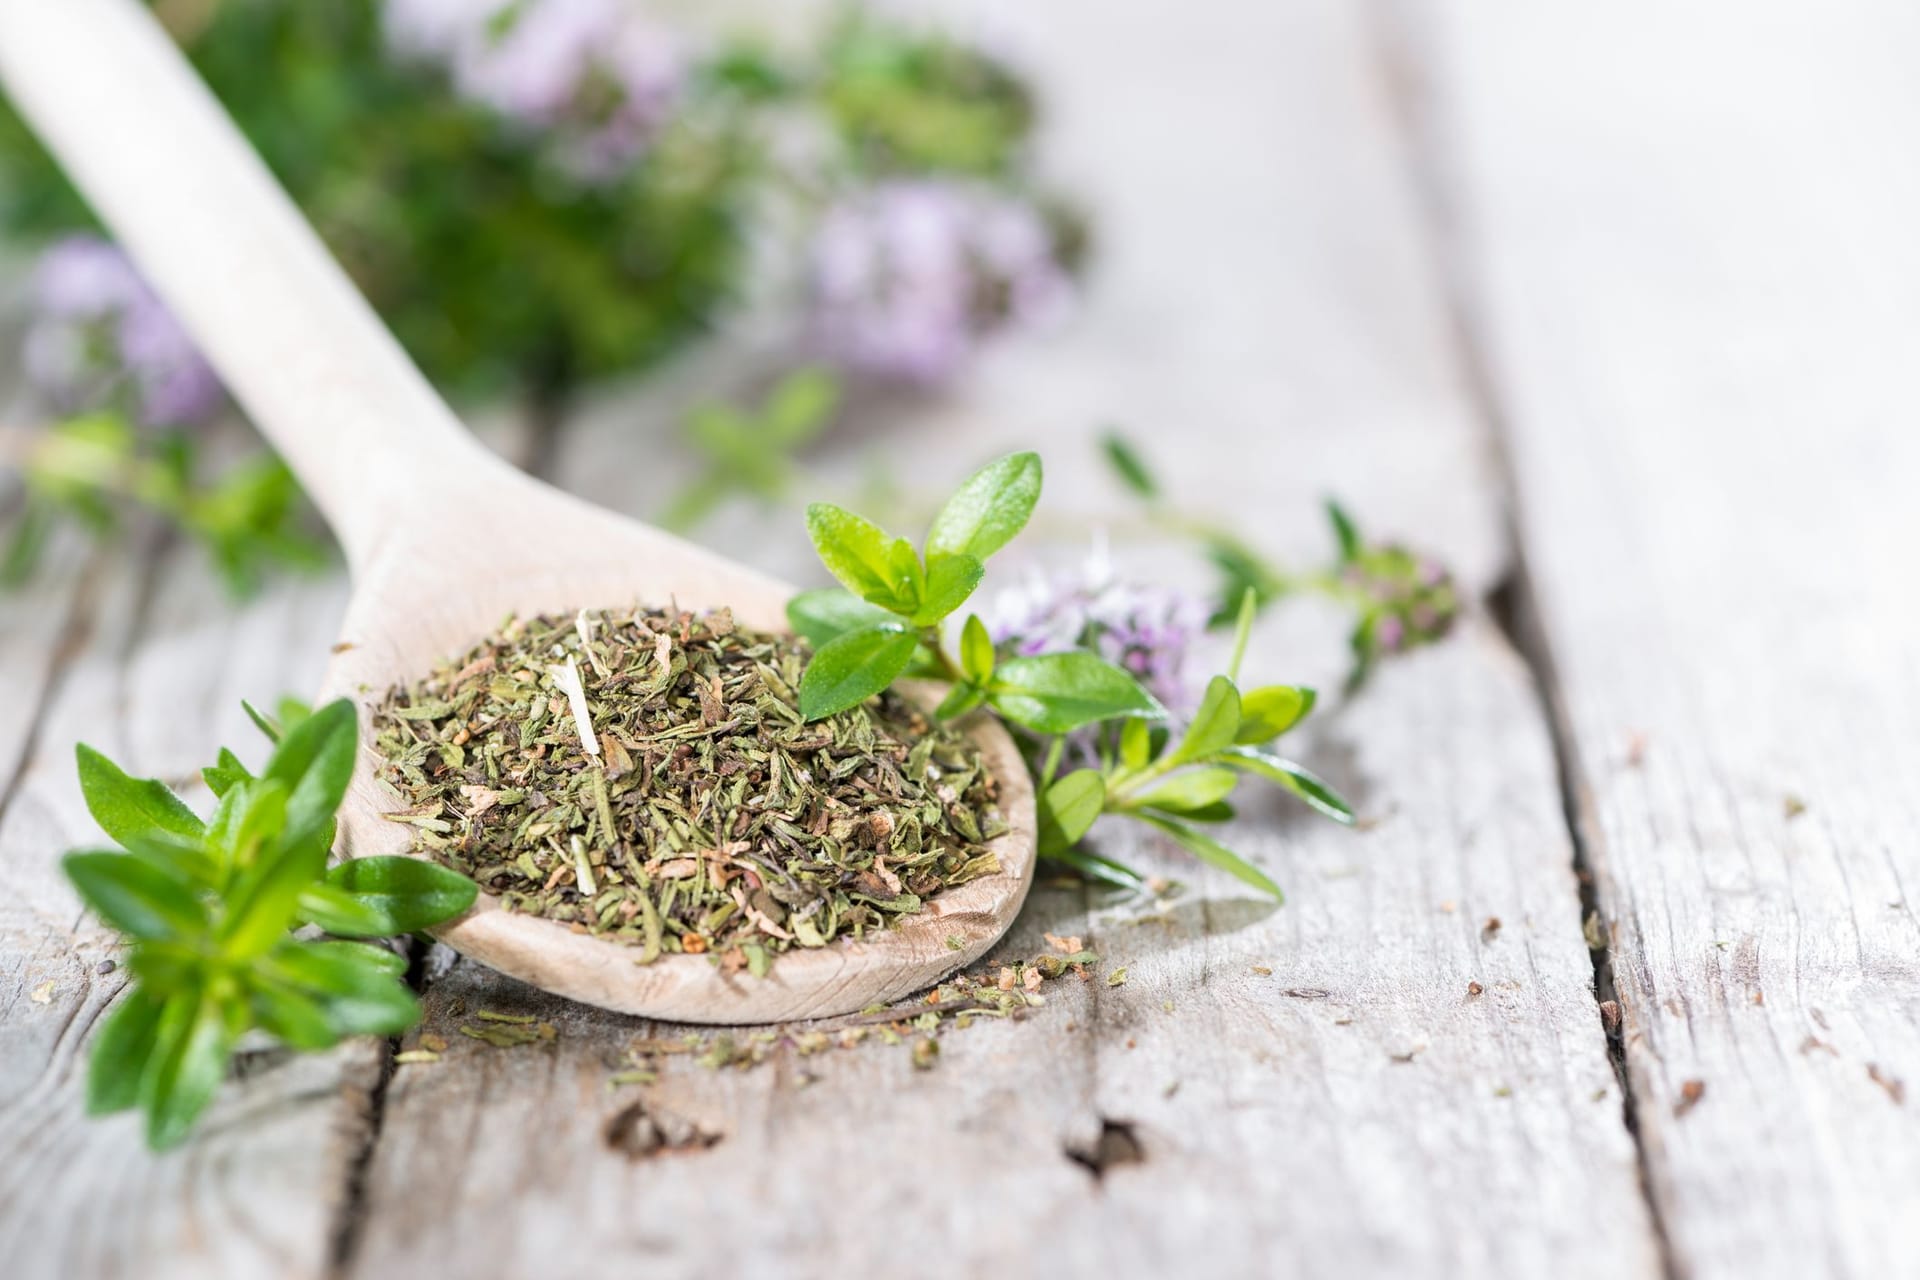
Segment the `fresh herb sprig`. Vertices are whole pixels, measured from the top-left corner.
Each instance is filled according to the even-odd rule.
[[[1286,569],[1228,526],[1176,512],[1136,445],[1116,433],[1106,434],[1101,451],[1122,485],[1143,503],[1151,519],[1161,527],[1195,540],[1220,575],[1209,624],[1220,629],[1235,622],[1242,600],[1250,595],[1260,611],[1284,599],[1309,594],[1323,596],[1351,611],[1354,621],[1347,638],[1353,660],[1345,683],[1349,692],[1359,689],[1382,659],[1429,644],[1445,637],[1458,615],[1461,603],[1452,575],[1436,560],[1393,542],[1374,542],[1363,537],[1354,519],[1340,504],[1329,499],[1324,506],[1337,551],[1332,563],[1300,571]]]
[[[773,386],[757,409],[714,401],[703,402],[690,410],[684,425],[684,438],[707,462],[699,474],[676,494],[660,518],[662,526],[683,534],[703,522],[724,500],[736,494],[771,505],[785,496],[797,471],[796,453],[819,436],[831,422],[841,398],[841,381],[828,369],[804,366],[785,375]]]
[[[1127,866],[1076,847],[1103,813],[1139,820],[1167,835],[1203,861],[1282,901],[1284,893],[1268,876],[1201,828],[1234,818],[1231,797],[1243,777],[1261,778],[1293,794],[1322,815],[1347,826],[1356,820],[1350,805],[1328,784],[1297,763],[1272,751],[1272,742],[1302,722],[1315,706],[1315,690],[1300,686],[1268,685],[1242,691],[1237,682],[1256,610],[1250,592],[1243,599],[1232,658],[1226,673],[1213,676],[1195,713],[1178,735],[1139,719],[1096,726],[1092,740],[1078,744],[1077,754],[1096,762],[1061,774],[1066,740],[1054,739],[1040,763],[1039,848],[1041,856],[1070,865],[1087,878],[1137,889],[1143,878]]]
[[[277,743],[264,768],[256,776],[228,749],[202,774],[219,802],[206,822],[159,780],[134,778],[84,743],[77,748],[80,783],[89,811],[118,849],[69,852],[62,867],[86,904],[127,940],[132,985],[95,1037],[86,1090],[91,1115],[141,1108],[150,1147],[163,1150],[183,1140],[214,1095],[238,1038],[256,1029],[297,1050],[323,1049],[350,1035],[396,1036],[419,1020],[421,1008],[403,980],[405,961],[390,950],[361,941],[422,930],[467,911],[477,895],[474,882],[443,866],[407,857],[362,858],[327,869],[337,810],[354,769],[358,728],[352,703],[341,699],[313,713],[288,701],[275,719],[248,710]]]
[[[250,594],[271,566],[312,568],[328,562],[328,546],[306,528],[299,485],[280,459],[262,453],[237,463],[208,480],[195,441],[183,432],[139,431],[117,413],[94,413],[62,421],[40,435],[5,438],[0,466],[18,469],[25,501],[0,556],[0,585],[19,585],[32,575],[49,534],[61,519],[72,519],[99,533],[111,532],[125,507],[142,508],[174,523],[205,550],[235,596]]]
[[[1257,605],[1251,592],[1243,596],[1232,664],[1211,682],[1197,712],[1179,736],[1155,725],[1167,712],[1128,671],[1083,648],[1028,656],[1000,653],[979,615],[970,613],[950,648],[947,623],[980,584],[986,561],[1025,527],[1040,496],[1043,469],[1036,453],[1019,453],[997,460],[969,477],[935,518],[922,549],[837,506],[816,503],[807,512],[808,531],[825,565],[847,588],[802,592],[788,604],[789,621],[818,649],[800,683],[801,712],[811,720],[853,706],[907,675],[948,681],[952,688],[934,714],[943,721],[985,707],[1015,726],[1039,789],[1040,855],[1095,879],[1139,888],[1145,878],[1122,864],[1078,847],[1097,819],[1108,814],[1145,822],[1201,858],[1279,900],[1284,895],[1271,878],[1200,828],[1233,817],[1229,797],[1243,776],[1261,777],[1291,792],[1328,817],[1350,825],[1353,811],[1326,782],[1269,749],[1272,741],[1302,721],[1315,704],[1313,690],[1279,684],[1241,692],[1236,682]],[[1060,773],[1069,750],[1098,764]]]

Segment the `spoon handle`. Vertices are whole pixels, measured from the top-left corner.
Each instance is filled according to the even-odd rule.
[[[381,323],[148,10],[136,0],[0,0],[0,83],[166,302],[174,309],[245,410],[299,476],[358,570],[385,536],[435,502],[432,494],[458,494],[510,470],[474,441]]]

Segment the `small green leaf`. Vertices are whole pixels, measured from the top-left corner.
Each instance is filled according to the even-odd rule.
[[[824,588],[800,592],[788,602],[786,612],[791,627],[817,649],[843,633],[879,622],[890,622],[895,615],[840,588]]]
[[[1170,765],[1207,759],[1234,742],[1241,716],[1240,694],[1230,679],[1216,675],[1210,682],[1201,703],[1185,733],[1169,759]]]
[[[465,876],[440,864],[409,856],[384,856],[352,859],[333,868],[326,876],[327,884],[346,893],[379,916],[381,924],[377,936],[393,936],[427,929],[460,915],[472,906],[478,894],[477,885]]]
[[[278,744],[284,731],[284,726],[275,718],[260,711],[249,702],[243,699],[241,703],[243,710],[255,726],[271,743]]]
[[[915,633],[899,623],[877,623],[842,635],[818,649],[803,675],[800,690],[800,709],[804,719],[811,722],[852,707],[887,688],[911,661],[918,643]]]
[[[1336,537],[1340,563],[1345,564],[1356,560],[1361,553],[1363,544],[1356,526],[1349,515],[1338,502],[1328,498],[1324,504],[1327,515]]]
[[[1235,736],[1235,742],[1241,745],[1257,745],[1265,743],[1293,728],[1312,711],[1317,694],[1310,688],[1280,685],[1273,685],[1255,689],[1242,694],[1241,722]]]
[[[131,1108],[138,1103],[141,1079],[154,1048],[155,1036],[165,1004],[139,984],[127,991],[95,1034],[89,1060],[86,1107],[88,1115],[103,1115]]]
[[[1140,813],[1135,816],[1169,835],[1204,862],[1226,871],[1243,882],[1269,895],[1277,902],[1285,902],[1281,888],[1263,872],[1207,834],[1179,821],[1149,813]]]
[[[252,774],[233,752],[221,747],[216,765],[205,767],[202,771],[202,776],[216,797],[223,797],[235,784],[253,778]]]
[[[985,624],[977,614],[969,616],[962,629],[959,648],[961,669],[968,679],[978,684],[985,684],[993,673],[995,662],[994,646]]]
[[[1069,868],[1084,879],[1103,883],[1128,890],[1138,890],[1146,885],[1145,877],[1122,863],[1076,848],[1065,848],[1039,854],[1045,861]]]
[[[1043,475],[1040,457],[1029,451],[1005,456],[973,473],[960,487],[934,520],[925,543],[928,554],[965,554],[983,562],[1018,534],[1028,521],[1041,493]]]
[[[958,718],[977,708],[985,699],[985,691],[978,686],[970,683],[954,684],[935,711],[935,719],[943,722]]]
[[[1120,732],[1119,748],[1121,764],[1129,773],[1145,768],[1152,756],[1152,730],[1147,720],[1136,718],[1123,721]]]
[[[1238,775],[1230,768],[1214,765],[1184,770],[1168,778],[1150,790],[1134,799],[1133,804],[1179,813],[1203,809],[1225,800],[1238,782]]]
[[[773,442],[788,448],[804,443],[818,434],[838,407],[841,391],[839,379],[826,369],[818,367],[805,367],[786,374],[767,396],[761,415],[762,425]]]
[[[1007,718],[1042,733],[1065,733],[1102,719],[1123,716],[1164,717],[1165,711],[1128,672],[1093,654],[1082,650],[1008,659],[998,665],[989,689],[990,702]]]
[[[926,570],[924,592],[920,603],[910,619],[913,625],[922,627],[935,625],[959,608],[978,586],[984,574],[984,566],[973,556],[936,554],[930,558]]]
[[[911,611],[916,597],[902,594],[900,576],[905,567],[896,560],[897,549],[906,540],[893,538],[871,522],[834,504],[816,503],[809,506],[806,515],[808,532],[818,554],[828,570],[859,598],[897,612]]]
[[[289,790],[284,782],[270,777],[242,781],[223,795],[208,828],[206,846],[229,866],[248,866],[266,844],[275,843],[285,827]]]
[[[138,839],[158,836],[197,841],[204,833],[204,823],[176,796],[158,780],[132,778],[101,753],[82,743],[75,748],[81,789],[90,814],[109,837],[123,844]]]
[[[183,1140],[212,1098],[224,1076],[234,1035],[223,1005],[205,992],[184,992],[168,1000],[156,1030],[152,1057],[141,1081],[140,1102],[147,1115],[147,1142],[154,1151],[169,1149]]]
[[[1038,846],[1043,854],[1070,848],[1082,839],[1103,810],[1106,794],[1104,777],[1095,769],[1082,769],[1059,778],[1041,794],[1038,809]]]
[[[198,936],[206,930],[205,907],[190,887],[143,859],[117,852],[75,852],[62,858],[62,868],[85,902],[108,924],[137,939],[157,939]]]
[[[1185,822],[1222,823],[1230,821],[1237,815],[1233,806],[1223,801],[1213,803],[1183,811],[1179,815]]]
[[[1109,431],[1101,438],[1101,449],[1117,476],[1137,497],[1150,501],[1159,497],[1159,487],[1142,457],[1131,443],[1116,431]]]
[[[344,797],[357,760],[357,719],[353,703],[343,697],[321,708],[305,720],[287,730],[262,773],[263,778],[280,780],[290,789],[282,838],[287,844],[297,844],[330,831],[334,815]]]
[[[366,1034],[389,1036],[400,1034],[417,1022],[421,1011],[411,991],[399,980],[390,964],[369,954],[380,950],[358,942],[301,942],[289,940],[271,952],[266,966],[276,977],[323,996],[329,1022],[341,1035]]]
[[[1219,757],[1223,764],[1273,781],[1297,795],[1319,812],[1345,825],[1353,825],[1356,817],[1347,802],[1325,782],[1299,765],[1275,755],[1247,746],[1235,746]]]

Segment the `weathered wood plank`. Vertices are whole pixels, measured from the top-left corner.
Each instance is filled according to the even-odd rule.
[[[1920,174],[1911,143],[1920,122],[1920,13],[1899,4],[1554,7],[1515,2],[1441,7],[1437,32],[1448,169],[1466,230],[1477,325],[1509,432],[1531,579],[1553,668],[1625,1019],[1626,1050],[1654,1193],[1680,1270],[1701,1277],[1899,1274],[1920,1254],[1920,1117],[1905,1094],[1920,1076],[1920,935],[1906,883],[1920,879],[1920,811],[1913,802],[1920,730],[1913,553],[1920,544],[1920,250]]]
[[[950,1034],[934,1071],[915,1073],[905,1049],[875,1045],[718,1074],[673,1058],[657,1084],[608,1088],[625,1046],[666,1029],[557,1003],[461,963],[429,988],[430,1030],[451,1042],[441,1062],[401,1067],[390,1089],[352,1272],[528,1270],[562,1256],[638,1265],[665,1277],[731,1269],[822,1275],[932,1258],[953,1274],[1136,1274],[1210,1264],[1225,1273],[1654,1275],[1658,1257],[1599,1024],[1548,735],[1527,673],[1483,622],[1396,669],[1301,745],[1378,820],[1357,836],[1260,804],[1232,832],[1294,892],[1277,910],[1145,841],[1105,846],[1190,881],[1193,893],[1155,917],[1042,887],[1004,952],[1032,954],[1044,932],[1080,934],[1130,976],[1122,987],[1064,979],[1032,1020]],[[887,410],[883,448],[928,496],[996,449],[1037,444],[1048,452],[1052,559],[1078,558],[1089,515],[1123,516],[1090,456],[1095,427],[1116,419],[1136,426],[1196,508],[1236,512],[1276,552],[1321,548],[1314,497],[1332,488],[1450,557],[1477,590],[1506,572],[1486,442],[1455,362],[1370,34],[1346,5],[1244,6],[1190,5],[1176,25],[1148,6],[1000,6],[994,11],[1051,91],[1052,153],[1102,214],[1101,270],[1080,320],[1043,345],[997,352],[953,399]],[[658,399],[608,401],[589,412],[557,462],[568,487],[644,515],[660,507],[663,469],[633,441],[670,412]],[[1311,613],[1261,628],[1254,674],[1334,681],[1339,657],[1332,619]],[[801,573],[808,557],[791,512],[729,520],[702,536],[774,570]],[[636,1160],[610,1139],[636,1102],[722,1138],[710,1148]],[[457,1034],[481,1007],[552,1018],[554,1045],[497,1050]],[[822,473],[851,493],[879,424],[855,422],[823,451]],[[1144,1158],[1093,1174],[1066,1153],[1094,1151],[1106,1123],[1128,1127]],[[1159,551],[1142,562],[1191,578],[1192,561]]]

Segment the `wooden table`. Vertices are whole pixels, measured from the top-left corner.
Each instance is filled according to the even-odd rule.
[[[1050,159],[1100,213],[1101,259],[1079,318],[1049,339],[996,353],[955,399],[866,410],[821,451],[821,482],[851,494],[876,448],[926,494],[1010,444],[1046,452],[1050,492],[1032,547],[1069,559],[1104,520],[1134,564],[1195,577],[1192,559],[1132,543],[1127,509],[1091,458],[1098,426],[1127,423],[1189,506],[1233,512],[1276,555],[1318,552],[1317,495],[1339,492],[1368,523],[1441,551],[1482,603],[1449,643],[1390,666],[1364,695],[1321,716],[1299,752],[1355,795],[1369,820],[1358,834],[1257,805],[1232,832],[1291,892],[1277,911],[1153,842],[1103,831],[1100,847],[1186,878],[1193,891],[1161,913],[1043,884],[1003,952],[1032,955],[1046,932],[1081,935],[1127,983],[1061,981],[1031,1019],[949,1034],[933,1071],[884,1043],[721,1073],[675,1057],[654,1085],[609,1086],[626,1046],[669,1029],[558,1002],[463,962],[426,977],[427,1030],[452,1042],[441,1062],[394,1066],[394,1045],[362,1041],[316,1057],[249,1054],[191,1145],[153,1159],[129,1119],[85,1122],[79,1096],[87,1035],[123,985],[107,940],[54,873],[57,852],[95,839],[74,785],[72,743],[83,736],[141,772],[186,779],[220,744],[249,742],[238,701],[312,687],[345,597],[337,577],[280,582],[250,605],[229,606],[195,553],[147,530],[107,550],[62,540],[37,584],[0,613],[0,1171],[0,1267],[8,1276],[855,1275],[1032,1275],[1891,1276],[1920,1267],[1920,932],[1903,882],[1920,878],[1920,591],[1920,76],[1920,10],[1893,4],[1584,5],[1529,0],[1019,5],[992,10],[1051,95]],[[687,397],[740,367],[723,347],[640,395],[607,392],[568,422],[546,469],[561,483],[623,510],[655,512],[674,477],[653,445]],[[1308,608],[1261,626],[1252,674],[1334,682],[1338,624]],[[795,516],[735,510],[711,540],[791,575],[806,572]],[[533,1013],[559,1029],[553,1044],[501,1050],[452,1033],[476,1007]],[[644,1155],[630,1137],[649,1113],[718,1139],[696,1150]]]

